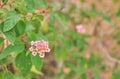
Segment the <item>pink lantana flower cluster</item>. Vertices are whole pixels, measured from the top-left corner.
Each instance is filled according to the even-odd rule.
[[[82,34],[86,32],[86,30],[83,26],[82,24],[79,25],[78,26],[77,24],[76,29],[78,33],[82,33]]]
[[[31,41],[31,47],[29,49],[32,53],[33,56],[36,56],[38,53],[40,57],[43,58],[45,57],[45,52],[50,52],[50,48],[49,47],[48,42],[44,41],[45,40],[42,40],[38,41]]]

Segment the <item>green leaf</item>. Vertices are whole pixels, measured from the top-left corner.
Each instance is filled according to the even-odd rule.
[[[3,0],[1,1],[5,4],[8,0]]]
[[[34,56],[31,55],[31,59],[32,63],[35,67],[37,70],[41,70],[42,66],[43,59],[38,56],[40,55]]]
[[[77,74],[82,75],[87,71],[87,68],[83,67],[82,67],[76,71],[80,72]]]
[[[6,32],[4,32],[4,34],[9,41],[13,44],[15,42],[16,36],[15,29],[12,29]]]
[[[119,79],[120,77],[120,70],[117,71],[112,74],[112,78],[110,79]]]
[[[101,79],[97,68],[94,69],[94,74],[93,74],[95,78],[96,79]]]
[[[3,79],[3,74],[4,73],[0,72],[0,79]]]
[[[14,45],[10,45],[2,52],[0,56],[0,60],[11,54],[12,52],[19,53],[23,51],[24,51],[24,44],[20,42],[16,41]]]
[[[4,40],[1,36],[0,39],[0,45]]]
[[[21,20],[21,22],[20,20],[17,24],[17,30],[20,35],[24,34],[26,27],[26,26],[25,22]]]
[[[55,15],[52,11],[50,14],[50,25],[53,26],[54,26],[55,22]]]
[[[39,29],[40,25],[40,21],[37,19],[33,20],[31,21],[33,22],[31,22],[34,27],[35,27],[35,31],[38,32],[39,32],[40,28]]]
[[[21,16],[22,15],[18,14],[11,12],[12,13],[8,13],[7,17],[4,23],[3,31],[5,32],[11,30],[16,24],[19,20],[20,20]]]
[[[27,34],[28,36],[28,40],[33,41],[37,40],[36,39],[36,33],[32,32],[28,32]]]
[[[4,23],[3,21],[0,25],[0,32],[2,32],[4,24]]]
[[[4,22],[0,24],[0,30],[6,37],[9,41],[13,44],[16,38],[15,28],[14,30],[14,28],[6,32],[3,32],[3,30]]]
[[[33,0],[24,0],[27,6],[26,5],[27,9],[27,12],[34,12],[35,6],[35,1]]]
[[[26,27],[25,32],[27,32],[35,30],[35,29],[31,22],[30,21],[26,21]]]
[[[30,56],[28,56],[30,55],[26,56],[25,52],[20,53],[18,56],[17,56],[15,60],[15,64],[18,69],[20,69],[21,73],[25,76],[26,75],[30,72],[31,66],[32,66]]]
[[[108,22],[112,21],[111,20],[111,18],[107,16],[104,16],[103,19]]]
[[[67,27],[67,24],[63,15],[64,14],[59,13],[55,14],[55,16],[56,18],[63,27]]]
[[[117,17],[120,17],[120,9],[118,9],[118,12],[116,14]]]
[[[48,7],[46,0],[37,0],[39,1],[35,1],[35,8],[46,7]]]
[[[1,79],[14,79],[14,77],[12,73],[10,72],[6,72],[3,74],[3,78]]]
[[[15,79],[25,79],[22,75],[21,73],[17,72],[14,74]],[[29,79],[29,78],[28,77],[28,79]]]
[[[94,4],[92,4],[92,8],[90,12],[92,15],[92,17],[95,17],[99,15],[99,14]]]
[[[7,64],[8,62],[8,60],[6,59],[2,59],[1,61],[0,59],[0,64]]]
[[[112,0],[115,2],[113,3],[118,3],[120,1],[118,0]]]

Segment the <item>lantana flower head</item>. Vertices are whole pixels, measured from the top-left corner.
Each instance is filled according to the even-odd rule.
[[[82,24],[78,25],[76,27],[77,32],[80,33],[85,33],[86,31],[86,30]]]
[[[36,56],[38,53],[40,57],[43,58],[45,57],[45,52],[50,52],[50,49],[47,41],[41,40],[39,41],[31,41],[31,47],[29,49],[32,53],[33,56]]]

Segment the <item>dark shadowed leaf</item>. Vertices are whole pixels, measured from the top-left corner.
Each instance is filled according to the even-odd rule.
[[[26,26],[25,22],[21,20],[21,22],[20,20],[17,24],[17,32],[21,35],[25,32]]]

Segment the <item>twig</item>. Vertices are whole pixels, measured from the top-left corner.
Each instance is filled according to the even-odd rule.
[[[114,67],[116,63],[120,64],[120,61],[118,59],[114,58],[109,54],[109,49],[108,51],[103,42],[103,38],[106,33],[107,32],[101,32],[99,28],[98,30],[98,27],[95,26],[99,26],[98,25],[100,21],[94,22],[95,21],[91,21],[97,34],[94,35],[100,37],[98,38],[97,39],[97,44],[96,45],[98,46],[96,46],[98,50],[101,55],[111,68],[113,68]],[[106,65],[107,65],[107,64],[106,63]]]
[[[100,52],[100,53],[103,57],[103,58],[112,64],[112,66],[113,68],[116,63],[120,64],[120,61],[115,58],[112,57],[109,53],[109,52],[105,46],[104,47],[103,41],[103,37],[105,34],[104,33],[106,32],[102,33],[99,31],[101,30],[96,27],[99,22],[98,20],[98,23],[95,24],[93,21],[94,27],[95,28],[97,32],[97,36],[99,37],[97,41],[98,41],[97,47]]]
[[[2,0],[1,3],[1,7],[0,8],[2,8],[6,5],[8,1],[3,4],[2,5]]]
[[[120,61],[112,57],[112,56],[110,56],[109,51],[104,47],[102,38],[103,38],[103,34],[101,34],[100,32],[98,32],[99,33],[98,46],[97,46],[100,52],[103,52],[103,54],[102,55],[110,61],[114,63],[119,63],[120,64]],[[104,47],[104,48],[103,48]]]

